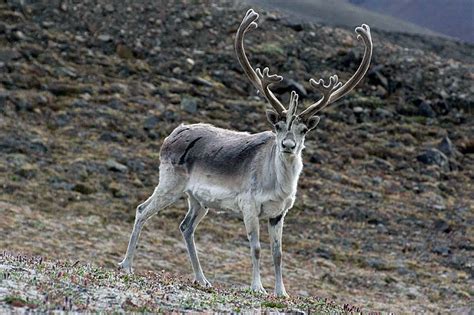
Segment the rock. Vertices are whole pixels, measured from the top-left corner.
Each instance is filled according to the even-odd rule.
[[[333,260],[335,257],[335,255],[330,249],[319,247],[315,249],[318,256],[324,258],[324,259]]]
[[[28,36],[27,38],[26,36],[23,32],[18,30],[13,33],[13,39],[19,41],[23,41],[28,40]]]
[[[195,61],[194,60],[190,58],[186,58],[186,63],[191,67],[193,67],[195,65]]]
[[[372,162],[373,162],[374,166],[375,164],[377,168],[380,168],[389,171],[394,169],[394,168],[393,164],[386,160],[378,157],[374,157]]]
[[[210,87],[214,87],[214,84],[211,82],[203,78],[199,77],[194,77],[193,79],[193,83],[195,83],[201,85]]]
[[[162,120],[157,116],[150,116],[152,117],[148,117],[143,124],[143,129],[146,130],[152,130],[156,128]]]
[[[184,97],[181,101],[181,108],[185,111],[192,114],[197,112],[198,107],[197,106],[197,100],[194,98]]]
[[[423,100],[421,100],[418,105],[418,114],[422,116],[432,118],[436,117],[436,112],[434,111],[429,103]]]
[[[120,185],[116,182],[111,182],[108,187],[109,191],[111,191],[113,196],[116,198],[122,198],[127,196],[125,192],[122,189]]]
[[[297,32],[299,32],[303,30],[304,28],[302,23],[296,22],[292,19],[287,19],[286,21],[285,19],[284,26],[285,26],[292,29]]]
[[[368,266],[374,269],[381,271],[390,269],[390,266],[388,266],[386,261],[385,261],[380,258],[367,258],[366,262]]]
[[[449,247],[445,246],[438,245],[440,246],[435,246],[432,250],[433,253],[444,256],[447,256],[451,254],[451,251]]]
[[[128,167],[112,159],[108,159],[110,160],[107,160],[106,164],[109,170],[110,170],[123,173],[128,171]]]
[[[77,99],[73,100],[73,101],[71,105],[74,107],[85,107],[89,105],[89,104],[86,100],[80,99]]]
[[[280,83],[274,85],[277,85],[271,89],[277,94],[292,93],[290,92],[294,91],[301,97],[305,97],[309,96],[304,86],[301,84],[292,79],[288,79],[284,78]]]
[[[325,163],[328,159],[327,155],[320,152],[316,152],[312,154],[309,160],[310,160],[311,163],[316,163],[320,164]]]
[[[420,294],[417,288],[413,287],[410,287],[406,290],[406,294],[409,299],[415,299],[420,296]]]
[[[443,168],[445,168],[449,169],[449,160],[447,156],[442,152],[437,149],[433,148],[430,148],[425,151],[417,156],[417,160],[425,164],[432,165],[437,165]]]
[[[380,98],[384,98],[388,96],[388,92],[383,86],[379,85],[377,85],[375,92],[375,96],[379,97]]]
[[[16,172],[16,174],[20,176],[28,179],[34,177],[36,173],[37,169],[38,168],[34,165],[29,163],[24,163]]]
[[[47,86],[48,90],[55,95],[60,96],[64,96],[77,94],[86,93],[93,93],[92,88],[88,87],[80,86],[73,84],[63,83],[59,82],[55,82]]]
[[[110,92],[115,93],[125,94],[128,93],[129,89],[127,85],[122,83],[114,83],[110,85]]]
[[[438,145],[437,148],[447,156],[449,157],[455,154],[455,149],[449,137],[447,136],[445,136]]]
[[[130,59],[134,58],[134,55],[132,49],[131,49],[127,46],[125,44],[119,43],[116,47],[116,54],[121,58],[126,59]]]
[[[15,98],[11,98],[12,103],[15,104],[15,109],[18,111],[32,111],[34,107],[32,103],[27,99],[23,97],[13,97]]]
[[[87,195],[92,194],[96,192],[96,189],[92,186],[88,184],[84,183],[76,183],[72,189],[77,192]]]
[[[97,37],[99,41],[106,42],[108,42],[112,40],[112,36],[107,34],[102,34]]]
[[[278,16],[274,13],[268,13],[266,17],[266,20],[275,22],[280,20],[280,17]]]
[[[435,229],[445,233],[448,233],[452,231],[451,227],[450,226],[446,221],[441,219],[437,219],[434,223],[434,227]]]
[[[381,65],[374,67],[370,72],[369,70],[368,76],[369,80],[370,80],[375,83],[374,85],[380,84],[386,91],[389,90],[389,82],[387,78],[382,74],[381,70],[383,69],[383,65]]]
[[[105,5],[104,8],[106,12],[111,13],[115,11],[114,6],[111,4],[109,3]]]
[[[116,142],[120,141],[121,138],[118,133],[114,132],[105,131],[99,136],[98,140],[108,142]]]
[[[195,24],[195,29],[198,30],[202,30],[204,27],[204,23],[200,22],[202,21],[197,21]]]
[[[374,111],[374,113],[376,117],[385,119],[386,118],[391,118],[393,117],[393,113],[391,111],[381,108],[376,108]]]
[[[0,49],[0,61],[5,63],[10,61],[17,60],[21,58],[21,54],[16,50],[14,49]]]

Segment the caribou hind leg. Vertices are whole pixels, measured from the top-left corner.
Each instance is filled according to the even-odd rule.
[[[140,233],[146,221],[161,210],[177,201],[183,193],[184,185],[184,180],[175,173],[172,166],[165,165],[161,164],[160,167],[160,180],[152,195],[143,203],[137,207],[135,221],[129,242],[126,254],[123,260],[119,263],[119,267],[128,273],[133,273],[132,263]]]
[[[180,225],[180,229],[184,238],[187,248],[191,263],[195,276],[195,282],[196,282],[205,287],[210,287],[211,285],[204,275],[199,261],[198,256],[195,245],[194,238],[194,233],[198,224],[207,213],[209,208],[202,207],[198,201],[190,194],[188,194],[188,200],[189,208],[187,213],[184,219]]]

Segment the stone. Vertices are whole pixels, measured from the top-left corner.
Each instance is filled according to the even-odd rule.
[[[447,136],[445,136],[438,145],[437,148],[447,156],[449,157],[455,154],[455,149],[449,137]]]
[[[436,117],[436,112],[434,111],[429,103],[425,101],[421,101],[418,106],[418,114],[422,116],[432,118]]]
[[[112,40],[112,36],[111,36],[107,34],[102,34],[98,36],[98,40],[104,42],[108,42]]]
[[[393,117],[393,113],[391,111],[381,108],[376,108],[374,111],[375,116],[379,118],[391,118]]]
[[[109,3],[108,5],[107,3],[104,7],[105,11],[109,13],[111,13],[115,11],[114,7],[113,5]]]
[[[277,94],[292,93],[290,92],[294,91],[301,97],[305,97],[309,96],[304,86],[301,84],[292,79],[288,79],[284,78],[282,81],[277,84],[275,84],[275,87],[272,87],[272,91],[273,91]]]
[[[96,192],[96,189],[92,186],[88,184],[84,183],[78,183],[74,185],[75,186],[71,189],[82,194],[88,195]]]
[[[381,271],[390,269],[386,262],[380,258],[367,258],[366,262],[368,266],[376,270],[377,270]]]
[[[181,108],[185,111],[192,114],[197,112],[198,107],[197,105],[197,101],[195,98],[191,98],[185,97],[181,100]]]
[[[21,53],[14,49],[0,49],[0,61],[3,62],[7,62],[19,59],[20,57],[21,59]]]
[[[432,252],[436,254],[444,256],[447,256],[452,253],[451,252],[450,248],[446,246],[438,245],[440,246],[437,246],[433,247]]]
[[[27,99],[23,97],[13,97],[15,98],[11,98],[12,103],[15,104],[15,109],[18,111],[32,111],[34,107],[32,103]]]
[[[292,29],[297,32],[303,31],[304,28],[302,23],[297,22],[293,21],[295,20],[289,19],[285,21],[284,25],[287,27]]]
[[[34,165],[29,163],[24,163],[16,172],[16,174],[22,177],[27,178],[31,178],[35,176],[37,169],[38,168]]]
[[[195,65],[195,61],[194,60],[190,58],[186,58],[186,62],[189,66],[193,67]]]
[[[389,82],[387,78],[383,75],[381,71],[383,67],[383,66],[378,65],[380,66],[373,67],[375,68],[373,70],[369,71],[368,75],[367,75],[370,80],[377,84],[379,84],[386,90],[390,89],[389,88]]]
[[[146,130],[152,130],[156,128],[159,124],[161,121],[160,117],[156,116],[150,116],[152,117],[148,117],[143,124],[143,129]]]
[[[116,45],[116,53],[120,58],[125,59],[130,59],[134,58],[134,55],[132,49],[127,46],[127,45],[120,43]]]
[[[116,198],[122,198],[126,197],[126,193],[122,190],[121,185],[116,182],[111,182],[108,187],[109,191],[111,191],[113,196]]]
[[[197,77],[193,78],[193,83],[195,83],[199,85],[210,87],[214,87],[214,84],[211,82],[201,77]]]
[[[28,40],[28,37],[21,31],[15,31],[13,34],[13,39],[20,41],[24,41]]]
[[[447,156],[442,152],[439,150],[434,148],[430,148],[420,154],[416,157],[418,161],[428,165],[437,165],[443,168],[448,168],[449,170],[449,160]]]
[[[435,229],[445,233],[448,233],[452,231],[451,227],[450,227],[449,223],[444,220],[440,219],[436,219],[434,223],[434,227]]]
[[[108,159],[110,160],[107,160],[106,165],[108,168],[110,170],[123,173],[128,171],[128,167],[112,159]]]
[[[114,83],[110,85],[110,92],[115,93],[125,94],[128,93],[129,89],[127,85],[122,83]]]

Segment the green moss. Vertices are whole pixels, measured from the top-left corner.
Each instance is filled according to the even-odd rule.
[[[428,117],[420,116],[412,116],[407,118],[412,122],[418,123],[421,124],[426,124],[427,118]]]
[[[285,54],[283,49],[279,44],[270,42],[271,43],[264,43],[259,45],[255,47],[255,51],[258,53],[261,53],[267,55],[283,55]]]
[[[19,296],[11,295],[7,296],[3,299],[3,302],[14,307],[21,307],[36,308],[37,306],[37,304],[31,301],[26,300],[23,298]]]
[[[379,107],[383,107],[385,105],[383,101],[378,97],[372,96],[367,97],[363,96],[358,96],[348,101],[355,107],[357,106],[361,107],[370,108],[374,109]]]
[[[262,308],[263,307],[270,308],[275,308],[282,309],[287,307],[287,305],[285,303],[277,301],[265,301],[261,303]]]

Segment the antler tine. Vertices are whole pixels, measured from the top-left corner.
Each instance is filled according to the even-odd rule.
[[[259,92],[263,94],[271,105],[279,115],[283,115],[285,113],[286,109],[270,90],[269,87],[273,84],[282,80],[282,77],[277,75],[269,75],[269,69],[265,68],[262,73],[259,69],[254,70],[249,61],[245,53],[244,44],[244,35],[252,27],[257,29],[258,25],[255,21],[260,17],[253,9],[248,10],[239,27],[237,33],[235,40],[235,48],[237,57],[245,73],[251,82],[257,89]]]
[[[287,113],[287,124],[289,125],[292,119],[294,119],[297,110],[298,102],[298,98],[299,98],[298,94],[294,91],[292,91],[290,95],[289,107]]]
[[[369,26],[363,23],[361,26],[356,28],[357,38],[358,40],[362,39],[365,46],[364,55],[362,61],[354,75],[343,85],[340,81],[339,83],[336,75],[330,77],[330,83],[326,86],[323,79],[317,81],[310,79],[310,85],[319,90],[323,95],[321,99],[307,108],[300,115],[305,121],[327,106],[345,95],[355,88],[364,76],[368,69],[371,61],[373,45]]]

